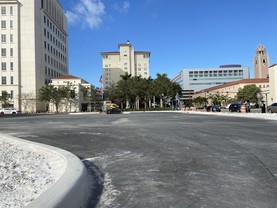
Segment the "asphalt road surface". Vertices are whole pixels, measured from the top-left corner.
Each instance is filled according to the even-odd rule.
[[[92,163],[88,168],[95,178],[94,205],[98,208],[114,207],[123,208],[193,208],[277,208],[277,121],[207,115],[172,113],[130,113],[132,114],[108,115],[104,114],[68,115],[11,116],[0,117],[0,132],[24,139],[47,144],[67,150],[82,158],[86,158],[87,163]]]

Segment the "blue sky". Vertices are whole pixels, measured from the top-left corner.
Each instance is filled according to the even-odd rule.
[[[255,54],[256,47],[260,44],[264,45],[270,58],[270,64],[277,63],[277,20],[276,16],[277,6],[277,0],[155,0],[59,0],[65,11],[68,19],[69,51],[69,73],[84,79],[97,87],[99,86],[99,79],[102,73],[102,61],[100,53],[110,51],[118,51],[118,44],[130,40],[136,51],[151,51],[150,70],[151,77],[155,78],[157,73],[166,73],[170,79],[184,68],[212,68],[227,64],[239,64],[250,67],[250,77],[253,77],[253,58]]]

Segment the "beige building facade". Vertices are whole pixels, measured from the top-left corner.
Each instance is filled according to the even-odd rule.
[[[148,78],[150,75],[150,69],[149,64],[150,56],[150,52],[146,51],[135,51],[133,46],[128,40],[127,43],[118,45],[119,51],[117,52],[101,52],[102,60],[102,72],[103,88],[107,87],[114,83],[116,83],[121,79],[120,75],[124,75],[125,73],[130,74],[133,76],[140,76],[143,78]]]
[[[88,91],[94,88],[91,84],[84,80],[78,77],[71,75],[67,75],[62,77],[53,78],[51,84],[49,85],[52,85],[57,88],[62,87],[68,87],[75,92],[75,98],[70,100],[62,100],[59,106],[58,112],[81,112],[83,109],[83,100],[84,102],[83,92],[82,88],[87,88]],[[56,108],[54,104],[50,102],[48,110],[50,112],[56,112]]]
[[[277,64],[275,64],[269,67],[269,98],[268,103],[269,105],[273,103],[276,103],[277,101]]]
[[[266,51],[266,49],[263,45],[259,45],[256,49],[256,54],[254,58],[254,77],[257,78],[268,78],[269,74],[268,72],[269,62],[269,57]]]
[[[209,96],[210,95],[219,93],[219,94],[227,96],[229,98],[235,98],[238,92],[238,90],[243,88],[247,85],[253,85],[253,84],[260,88],[264,98],[265,100],[268,97],[266,96],[269,90],[269,79],[267,78],[255,78],[253,79],[244,79],[232,82],[226,84],[220,85],[210,88],[205,89],[194,93],[193,98],[195,98],[199,96],[202,97],[208,98]],[[270,101],[263,100],[267,103]]]
[[[45,84],[50,83],[51,79],[56,77],[63,76],[68,74],[68,64],[67,21],[63,9],[58,0],[0,0],[1,16],[0,15],[1,26],[0,30],[1,36],[1,54],[0,58],[1,66],[0,75],[1,79],[0,88],[0,93],[5,91],[11,95],[11,106],[19,110],[25,109],[29,112],[45,111],[46,106],[37,100],[39,89]]]

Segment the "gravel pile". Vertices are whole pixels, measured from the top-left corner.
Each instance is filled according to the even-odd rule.
[[[13,207],[11,208],[23,207],[27,205],[39,196],[46,190],[54,184],[56,180],[60,177],[62,172],[61,169],[59,171],[55,170],[55,166],[52,161],[56,162],[62,159],[46,151],[42,151],[41,149],[29,144],[24,144],[4,139],[0,137],[0,208],[6,208]]]

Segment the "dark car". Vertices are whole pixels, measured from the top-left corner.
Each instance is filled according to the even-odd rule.
[[[213,105],[211,106],[207,106],[206,110],[209,112],[211,111],[214,112],[221,112],[221,109],[219,105]]]
[[[107,109],[106,113],[109,114],[121,114],[122,112],[123,111],[119,108],[109,108],[111,109]]]
[[[236,103],[235,104],[231,104],[229,107],[229,112],[241,112],[241,105],[243,104]]]
[[[277,113],[277,103],[275,103],[271,104],[271,105],[267,107],[268,112],[271,113]]]

